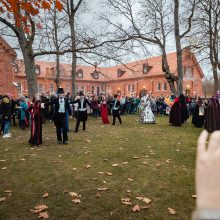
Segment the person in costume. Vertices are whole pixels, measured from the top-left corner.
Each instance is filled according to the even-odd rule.
[[[182,93],[179,97],[179,101],[181,105],[181,116],[182,124],[184,124],[187,120],[189,117],[188,109],[187,108],[186,98]]]
[[[79,97],[74,101],[72,102],[74,103],[78,103],[78,107],[77,118],[76,124],[74,132],[78,132],[79,127],[81,120],[83,123],[83,131],[87,130],[86,129],[86,124],[87,118],[88,118],[86,105],[88,104],[91,108],[91,105],[89,101],[85,97],[82,91],[80,92],[79,93]]]
[[[19,116],[20,116],[19,120],[20,124],[20,128],[24,130],[26,130],[24,129],[28,126],[28,122],[26,117],[27,115],[26,110],[27,112],[28,106],[28,105],[26,100],[23,96],[20,103],[20,109],[19,107],[20,112]]]
[[[29,141],[30,144],[36,146],[41,145],[42,143],[42,121],[41,106],[41,102],[39,94],[38,96],[37,94],[33,100],[33,104],[29,107],[28,111],[29,110],[31,118],[31,135]]]
[[[155,124],[155,117],[152,111],[151,106],[151,97],[148,93],[147,95],[142,97],[141,100],[141,105],[143,106],[142,109],[140,117],[140,122],[146,124],[146,123],[149,124]]]
[[[174,99],[174,102],[171,108],[169,120],[169,123],[174,126],[180,126],[182,125],[181,110],[181,105],[178,97]]]
[[[218,98],[212,97],[209,101],[207,106],[205,110],[205,129],[210,133],[211,133],[217,130],[220,130],[220,105],[217,99]]]
[[[121,107],[119,99],[118,101],[118,96],[116,95],[114,95],[114,97],[112,109],[113,121],[112,125],[115,125],[116,116],[117,117],[121,125],[122,121],[120,115],[120,107]]]
[[[58,144],[67,144],[68,138],[67,133],[66,118],[66,114],[67,110],[71,115],[71,111],[70,107],[69,102],[65,97],[63,88],[58,88],[58,93],[57,91],[58,96],[59,97],[54,100],[54,107],[55,111],[54,118],[54,123],[56,127],[56,131]],[[63,138],[62,136],[61,134],[63,134]]]
[[[204,115],[205,109],[202,99],[199,97],[197,102],[195,106],[195,108],[193,112],[192,123],[193,125],[194,123],[195,127],[199,127],[197,128],[203,127],[204,123]]]
[[[108,106],[105,99],[102,101],[102,103],[100,107],[101,112],[102,122],[105,124],[109,124],[108,113]]]

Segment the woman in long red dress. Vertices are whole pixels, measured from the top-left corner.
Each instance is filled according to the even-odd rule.
[[[105,124],[109,124],[108,115],[108,108],[107,104],[105,100],[104,99],[100,107],[101,112],[102,122]]]

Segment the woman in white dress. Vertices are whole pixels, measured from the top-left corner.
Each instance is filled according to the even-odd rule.
[[[151,106],[151,97],[148,93],[147,95],[141,98],[140,104],[142,107],[142,109],[140,117],[140,122],[145,124],[145,123],[149,124],[153,124],[157,122],[155,122],[155,117],[152,111]]]

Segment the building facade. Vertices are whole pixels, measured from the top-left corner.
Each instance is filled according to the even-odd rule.
[[[147,59],[133,62],[124,65],[120,65],[112,67],[106,67],[100,68],[92,66],[77,65],[76,88],[77,91],[84,91],[84,93],[92,93],[97,95],[101,94],[121,94],[127,96],[133,95],[138,96],[147,92],[152,92],[154,96],[166,95],[170,94],[169,86],[164,76],[161,65],[162,63],[162,58],[159,56]],[[23,60],[15,60],[16,54],[10,47],[4,39],[0,38],[0,51],[2,52],[0,55],[0,93],[10,93],[16,96],[20,94],[27,95],[28,93],[28,89],[26,80]],[[184,92],[191,95],[203,95],[202,86],[202,79],[204,75],[196,59],[195,55],[188,50],[183,50],[183,66],[184,78],[183,82]],[[47,92],[52,93],[56,92],[56,62],[36,61],[36,71],[38,87],[38,92],[43,93]],[[62,63],[60,67],[60,82],[65,91],[71,93],[72,89],[71,70],[71,64]],[[176,54],[175,52],[167,55],[170,71],[177,75]]]

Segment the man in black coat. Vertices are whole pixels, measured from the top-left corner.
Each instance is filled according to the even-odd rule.
[[[121,125],[121,123],[122,123],[120,115],[120,106],[121,108],[120,102],[117,98],[117,95],[114,95],[114,99],[112,109],[113,121],[112,125],[115,125],[115,121],[116,117],[117,117]]]
[[[91,108],[91,105],[89,101],[85,97],[82,91],[81,93],[80,91],[79,96],[81,97],[72,102],[75,103],[79,104],[78,105],[77,119],[76,126],[74,132],[78,132],[79,127],[81,120],[83,123],[83,131],[85,131],[86,127],[86,122],[88,117],[87,114],[87,110],[86,105],[88,104]]]
[[[58,98],[55,99],[53,104],[54,104],[55,115],[54,116],[54,123],[56,127],[57,138],[58,144],[64,143],[62,144],[67,144],[68,137],[67,134],[67,128],[66,123],[67,111],[68,111],[70,115],[71,111],[70,106],[68,101],[64,96],[64,92],[63,88],[58,88]],[[63,139],[61,134],[61,133],[63,133]]]

